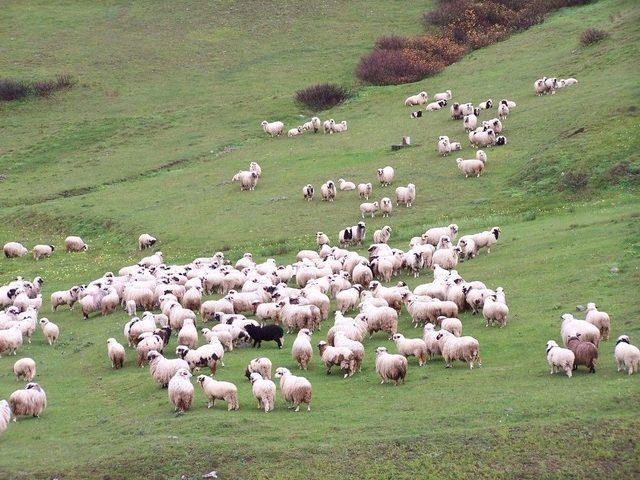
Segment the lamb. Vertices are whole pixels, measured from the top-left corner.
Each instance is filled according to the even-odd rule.
[[[568,338],[573,335],[581,334],[581,340],[592,342],[597,348],[599,345],[601,336],[598,328],[590,323],[583,320],[576,319],[570,314],[563,314],[561,317],[562,321],[561,326],[561,335],[565,347],[568,347]]]
[[[354,366],[354,371],[361,371],[363,361],[365,354],[365,350],[363,345],[360,341],[349,338],[345,332],[340,330],[336,331],[333,340],[334,347],[349,349],[353,354]]]
[[[287,136],[289,137],[293,137],[302,135],[304,130],[302,126],[299,126],[288,130]]]
[[[124,346],[119,343],[115,338],[109,338],[107,341],[107,349],[108,357],[111,363],[113,369],[119,369],[123,367],[125,359],[125,350]]]
[[[279,349],[283,348],[284,341],[283,343],[284,331],[279,325],[273,325],[257,326],[249,324],[245,326],[245,329],[253,341],[253,347],[260,348],[262,341],[275,341]]]
[[[380,183],[382,187],[391,185],[393,181],[395,176],[395,172],[392,166],[386,166],[385,167],[377,169],[377,176]]]
[[[622,335],[617,338],[615,349],[615,358],[618,372],[623,369],[627,370],[629,375],[640,371],[640,348],[630,344],[630,338],[626,335]]]
[[[486,328],[496,322],[502,327],[506,326],[509,311],[508,306],[497,299],[497,295],[491,295],[485,299],[485,300],[482,312],[486,322]]]
[[[250,162],[249,171],[252,172],[256,173],[258,177],[261,177],[262,173],[262,170],[260,165],[256,162]]]
[[[423,91],[419,93],[418,94],[407,97],[404,103],[405,106],[412,106],[421,105],[427,103],[428,96],[427,92]]]
[[[485,161],[474,159],[467,159],[457,158],[456,161],[458,167],[461,172],[465,174],[465,178],[468,178],[470,174],[475,176],[479,178],[482,173],[483,173],[485,165]]]
[[[489,100],[480,103],[478,107],[480,110],[484,110],[493,108],[493,103],[491,99],[487,99]]]
[[[26,255],[28,251],[21,243],[17,242],[9,242],[4,245],[3,250],[4,254],[6,258],[11,258],[22,257]]]
[[[498,108],[499,118],[502,119],[506,119],[511,111],[507,105],[501,103]]]
[[[245,376],[250,379],[252,373],[257,373],[261,375],[262,378],[271,379],[272,363],[268,358],[264,357],[259,357],[251,360],[247,367],[245,371]]]
[[[28,383],[24,388],[13,392],[9,399],[9,406],[13,416],[13,421],[17,423],[17,417],[30,415],[39,418],[41,413],[47,408],[47,400],[45,392],[38,383]]]
[[[452,361],[458,360],[465,361],[472,370],[475,362],[481,367],[479,352],[479,343],[475,338],[468,336],[458,337],[445,330],[440,330],[435,338],[440,342],[440,347],[446,368],[452,368]]]
[[[575,356],[572,350],[559,347],[555,341],[548,340],[546,350],[548,363],[551,368],[550,374],[554,374],[558,371],[564,371],[569,378],[571,378],[574,365]]]
[[[513,101],[505,99],[502,99],[500,102],[501,105],[504,105],[511,109],[516,107],[516,103]]]
[[[389,240],[392,232],[392,230],[390,226],[385,225],[382,229],[376,230],[373,235],[373,242],[377,244],[382,243],[386,244]]]
[[[441,109],[447,105],[447,99],[444,99],[430,103],[426,106],[426,111],[436,111]]]
[[[305,378],[292,375],[288,368],[280,367],[276,370],[275,377],[280,379],[280,385],[281,391],[286,403],[292,404],[288,408],[295,408],[295,412],[299,412],[299,407],[301,403],[307,404],[307,411],[311,411],[312,388],[310,382]]]
[[[385,217],[389,217],[393,209],[392,203],[391,199],[387,197],[383,197],[380,202],[380,209],[383,213],[382,217],[385,218]]]
[[[496,136],[494,130],[490,129],[486,130],[476,131],[469,132],[469,139],[471,143],[475,148],[482,147],[490,146],[496,143]]]
[[[405,383],[408,366],[408,361],[403,355],[393,354],[388,354],[386,347],[377,347],[375,365],[376,371],[382,379],[381,384],[383,384],[389,380],[394,381],[396,386],[401,382]]]
[[[451,119],[457,120],[462,119],[464,115],[462,111],[461,106],[459,103],[455,103],[451,105],[450,109]]]
[[[437,246],[442,236],[448,236],[452,241],[455,240],[456,236],[458,232],[458,226],[455,224],[451,224],[447,227],[436,227],[428,229],[422,236],[422,239],[425,244],[429,244],[435,246]]]
[[[462,333],[462,322],[457,317],[452,317],[438,316],[436,320],[437,324],[440,325],[441,329],[447,331],[451,333],[457,337],[460,337]]]
[[[222,400],[226,402],[228,411],[239,410],[239,406],[237,388],[233,383],[224,381],[219,381],[207,375],[200,375],[197,377],[197,381],[201,386],[203,392],[208,399],[207,408],[211,408],[214,407],[215,400]]]
[[[575,371],[579,365],[583,365],[589,368],[589,373],[594,373],[596,372],[595,368],[598,357],[598,350],[596,345],[589,341],[581,340],[581,333],[571,335],[567,339],[567,348],[571,350],[575,355],[575,359],[573,367]]]
[[[186,361],[192,371],[198,367],[208,367],[210,370],[212,375],[215,375],[217,367],[218,360],[221,360],[224,354],[224,349],[219,341],[214,343],[215,339],[212,337],[209,343],[202,346],[194,350],[190,349],[185,346],[177,346],[175,351],[176,355]]]
[[[314,189],[313,185],[309,184],[308,184],[302,188],[303,198],[308,201],[312,201],[314,196]]]
[[[365,198],[363,199],[368,200],[372,192],[372,184],[370,183],[359,183],[357,187],[358,195],[359,193],[360,198]]]
[[[313,129],[314,133],[317,133],[322,125],[321,120],[317,117],[312,117],[310,121],[305,123],[305,125],[311,124],[310,125],[309,130]]]
[[[279,121],[274,122],[270,122],[266,121],[260,122],[264,132],[268,134],[272,137],[282,135],[284,130],[284,124]]]
[[[36,374],[36,362],[31,358],[26,357],[18,360],[14,363],[13,370],[16,380],[24,379],[25,381],[30,382],[35,378]]]
[[[157,243],[157,239],[154,237],[146,233],[144,233],[139,236],[138,240],[138,244],[139,250],[143,250],[147,248],[151,248],[153,246]]]
[[[321,186],[321,192],[322,200],[332,202],[336,199],[336,190],[335,185],[333,181],[330,180],[326,182]]]
[[[379,204],[377,201],[372,203],[367,202],[363,203],[360,204],[360,208],[361,218],[365,219],[365,215],[371,214],[371,218],[374,218],[375,214],[379,208]]]
[[[496,244],[501,233],[501,228],[496,226],[491,229],[471,236],[475,244],[476,249],[476,253],[483,248],[487,248],[487,253],[490,253],[490,250],[493,245]]]
[[[50,257],[55,250],[55,246],[49,245],[40,244],[33,247],[33,256],[36,261],[41,259]]]
[[[587,306],[585,321],[590,323],[597,327],[600,331],[601,336],[604,340],[608,340],[609,338],[611,324],[609,315],[605,312],[600,312],[597,308],[595,303],[589,302]]]
[[[318,342],[318,347],[321,359],[327,370],[327,375],[331,374],[331,369],[334,365],[338,365],[344,373],[344,378],[352,376],[355,372],[355,361],[353,353],[350,349],[343,347],[335,347],[330,345],[324,341]]]
[[[198,334],[193,319],[185,319],[182,327],[178,333],[177,344],[186,346],[192,349],[196,348],[198,343]]]
[[[240,171],[234,175],[232,179],[233,182],[240,182],[240,191],[249,190],[255,190],[256,184],[257,186],[258,176],[255,172],[245,171]]]
[[[322,247],[324,245],[329,245],[330,241],[328,236],[322,232],[317,232],[316,235],[316,243],[318,247]]]
[[[176,414],[180,414],[183,413],[191,408],[194,396],[194,388],[190,380],[192,376],[188,369],[180,368],[170,380],[168,384],[168,394],[170,402],[174,405]]]
[[[396,205],[404,204],[407,207],[411,207],[413,202],[415,201],[416,194],[415,187],[414,183],[410,183],[405,187],[400,187],[396,188]]]
[[[125,310],[130,317],[136,316],[137,312],[137,308],[135,300],[129,300],[125,301]]]
[[[2,354],[7,351],[9,355],[16,355],[17,349],[21,347],[23,343],[23,338],[21,330],[18,326],[13,326],[5,330],[0,330],[0,359]]]
[[[254,396],[258,401],[258,408],[263,410],[267,413],[273,410],[275,404],[276,386],[270,379],[264,379],[259,373],[255,372],[250,374],[250,380],[252,384],[252,392]]]
[[[67,253],[86,251],[88,250],[88,245],[83,241],[81,237],[77,236],[67,236],[64,241],[65,247]]]
[[[438,93],[433,96],[434,101],[445,100],[449,100],[452,98],[452,94],[451,90],[447,90],[444,92]]]
[[[9,404],[6,400],[0,400],[0,434],[4,432],[8,427],[9,423],[11,419],[11,410]]]
[[[330,133],[341,133],[347,131],[348,129],[347,121],[342,121],[338,123],[334,123],[332,127],[332,132]]]
[[[51,308],[54,313],[57,309],[57,307],[64,304],[68,305],[70,310],[72,310],[75,303],[78,299],[78,295],[82,289],[78,286],[75,286],[68,290],[52,292],[51,297]]]
[[[392,338],[395,343],[399,353],[405,357],[414,356],[418,359],[419,366],[423,366],[426,362],[427,354],[427,349],[426,344],[423,339],[416,338],[412,339],[408,339],[399,333],[395,333]]]
[[[341,178],[338,180],[339,188],[342,191],[351,191],[356,189],[356,187],[355,183],[348,181],[345,180]]]

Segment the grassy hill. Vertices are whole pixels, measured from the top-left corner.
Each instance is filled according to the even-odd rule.
[[[217,377],[239,385],[241,411],[228,413],[220,406],[208,411],[198,386],[194,410],[175,418],[166,396],[151,380],[147,369],[136,369],[130,349],[125,370],[112,372],[106,357],[106,338],[121,338],[125,313],[81,321],[79,312],[42,313],[61,326],[62,338],[54,348],[46,346],[40,332],[18,354],[38,361],[38,381],[48,393],[49,407],[40,420],[22,419],[0,438],[0,478],[195,478],[215,468],[222,478],[616,478],[640,475],[637,438],[640,391],[638,379],[615,372],[613,339],[624,332],[639,344],[637,289],[640,264],[638,178],[638,51],[640,8],[632,0],[601,0],[583,7],[560,10],[545,22],[496,45],[472,53],[440,74],[417,84],[389,87],[358,87],[352,78],[356,62],[379,35],[419,33],[419,16],[434,2],[165,2],[36,3],[8,2],[0,16],[8,28],[0,32],[2,75],[31,80],[69,71],[79,80],[75,89],[47,98],[0,104],[0,175],[0,241],[59,244],[68,233],[80,234],[90,243],[89,253],[71,256],[60,253],[38,264],[29,258],[0,261],[0,284],[17,275],[45,277],[45,296],[137,261],[136,238],[143,230],[157,235],[168,263],[180,263],[221,250],[232,260],[246,251],[290,263],[300,248],[314,248],[315,231],[324,230],[335,240],[337,230],[358,221],[358,197],[340,192],[335,203],[302,202],[300,187],[338,178],[374,182],[376,167],[394,165],[397,184],[416,183],[418,195],[413,209],[398,208],[390,219],[367,220],[368,229],[393,226],[392,246],[407,249],[409,238],[432,226],[455,221],[466,234],[500,224],[504,235],[493,251],[457,268],[465,278],[505,288],[512,317],[507,329],[485,329],[482,319],[462,313],[465,333],[480,340],[484,368],[468,371],[461,365],[446,371],[439,359],[420,369],[412,360],[406,386],[380,386],[373,367],[373,353],[378,344],[394,348],[382,334],[368,340],[364,371],[348,380],[324,374],[316,355],[307,376],[314,385],[313,413],[288,413],[279,397],[276,410],[268,415],[257,411],[242,372],[256,350],[232,351]],[[434,148],[439,134],[464,142],[464,158],[473,156],[461,126],[441,110],[412,121],[402,100],[411,93],[447,89],[460,101],[511,98],[519,104],[505,122],[508,146],[490,149],[486,174],[480,179],[464,179],[455,167],[455,156],[441,158]],[[613,316],[612,340],[602,343],[597,375],[578,372],[573,379],[549,376],[544,351],[547,339],[559,339],[559,315],[592,300]],[[279,119],[294,127],[310,115],[292,100],[296,89],[330,80],[357,88],[357,97],[320,117],[349,120],[348,133],[269,139],[258,127],[263,119]],[[543,98],[533,96],[532,81],[543,75],[579,78],[580,84]],[[240,192],[231,175],[257,160],[265,172],[255,192]],[[0,399],[19,387],[10,371],[14,358],[0,357]],[[611,38],[590,47],[579,47],[578,35],[589,26],[608,30]],[[261,348],[275,365],[293,366],[288,335],[285,349]],[[416,146],[392,153],[389,146],[409,134]],[[399,331],[418,337],[404,311]],[[373,186],[375,200],[393,192]],[[412,287],[430,280],[403,278]]]

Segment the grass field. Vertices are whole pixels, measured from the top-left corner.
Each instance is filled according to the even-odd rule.
[[[198,386],[194,408],[179,418],[146,369],[136,369],[131,349],[124,370],[112,371],[106,357],[106,338],[122,338],[125,313],[83,321],[78,311],[41,312],[62,327],[61,342],[48,348],[40,331],[18,353],[38,361],[38,381],[47,392],[49,406],[40,419],[22,419],[0,437],[0,478],[195,478],[215,468],[222,478],[368,478],[633,478],[640,475],[638,438],[640,398],[638,379],[616,372],[613,354],[614,339],[623,332],[639,344],[640,220],[638,134],[640,7],[632,0],[601,0],[586,6],[560,10],[543,24],[471,54],[442,73],[417,84],[389,87],[356,86],[352,69],[381,33],[412,34],[420,31],[419,16],[435,2],[96,2],[7,2],[2,11],[0,70],[7,76],[30,80],[67,72],[79,79],[76,88],[47,98],[0,104],[0,175],[0,242],[60,243],[67,234],[81,234],[90,245],[89,253],[70,256],[61,252],[40,263],[28,258],[0,261],[0,285],[17,275],[45,277],[44,296],[138,261],[137,236],[145,230],[157,236],[168,263],[180,263],[221,250],[232,260],[249,250],[256,258],[292,262],[298,249],[314,247],[315,231],[325,230],[334,240],[337,230],[358,221],[358,197],[339,193],[335,204],[302,202],[300,189],[307,182],[319,187],[327,178],[374,182],[376,167],[394,165],[397,184],[416,183],[418,196],[413,209],[398,208],[390,219],[366,220],[370,232],[388,223],[394,229],[391,245],[406,250],[409,238],[431,226],[456,222],[464,235],[500,224],[504,235],[492,252],[458,266],[462,276],[505,288],[511,314],[507,329],[485,329],[483,319],[462,313],[465,333],[480,340],[484,368],[469,371],[461,364],[446,370],[438,359],[421,368],[411,359],[406,386],[380,386],[373,367],[373,353],[377,345],[393,346],[381,333],[366,341],[367,355],[362,373],[344,381],[339,375],[326,376],[316,356],[307,375],[315,387],[312,413],[288,413],[281,398],[269,416],[256,410],[243,370],[256,351],[238,349],[227,356],[218,377],[238,384],[241,410],[229,413],[220,405],[209,411]],[[434,148],[438,134],[464,142],[466,134],[443,110],[412,121],[402,100],[411,93],[449,89],[462,101],[509,98],[519,103],[505,122],[508,145],[490,150],[486,174],[481,179],[464,179],[456,169],[454,157],[440,158]],[[612,339],[601,345],[598,373],[589,376],[581,368],[572,379],[547,374],[545,341],[559,338],[560,315],[593,300],[612,315]],[[293,102],[295,89],[331,80],[356,88],[356,98],[320,117],[349,120],[348,133],[269,139],[260,130],[260,121],[278,119],[293,127],[311,114]],[[533,96],[532,81],[543,75],[579,78],[580,84],[543,98]],[[265,173],[255,191],[239,193],[230,176],[257,160]],[[19,387],[11,372],[14,358],[0,357],[0,399]],[[587,48],[578,46],[578,35],[588,27],[606,28],[612,37]],[[260,351],[278,365],[293,367],[288,336],[282,352],[267,344]],[[588,175],[584,189],[562,188],[567,172]],[[389,146],[409,134],[416,146],[392,153]],[[419,337],[403,310],[400,332]],[[628,175],[613,178],[611,168],[624,161],[629,165]],[[412,287],[430,280],[429,275],[404,279]],[[373,186],[375,200],[392,193]],[[464,158],[474,155],[465,141]],[[327,325],[313,339],[323,339]]]

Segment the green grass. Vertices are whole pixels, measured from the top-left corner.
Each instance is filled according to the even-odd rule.
[[[394,346],[381,334],[367,341],[364,371],[348,380],[324,374],[316,356],[307,375],[314,386],[313,413],[289,413],[280,399],[270,415],[257,411],[242,372],[256,350],[237,350],[228,355],[218,377],[238,384],[241,411],[228,413],[221,405],[208,411],[198,386],[194,409],[175,418],[165,393],[152,382],[147,369],[136,369],[130,349],[125,370],[111,371],[106,356],[106,338],[122,339],[123,313],[82,321],[78,312],[41,313],[60,325],[63,337],[55,347],[46,346],[40,332],[18,354],[38,361],[38,382],[46,389],[50,405],[40,420],[22,419],[0,438],[0,478],[195,478],[215,468],[222,478],[620,478],[640,475],[638,435],[639,379],[615,372],[613,341],[603,342],[596,376],[579,371],[572,379],[549,376],[544,351],[546,340],[559,338],[559,316],[593,300],[613,316],[612,338],[625,332],[639,343],[637,288],[640,277],[640,210],[637,175],[613,181],[608,171],[622,161],[638,167],[638,51],[640,8],[632,1],[602,0],[581,8],[563,9],[538,26],[491,47],[474,52],[439,75],[413,85],[365,88],[354,83],[352,70],[380,33],[412,34],[419,31],[419,17],[433,2],[210,3],[188,2],[23,3],[10,1],[0,13],[4,25],[0,69],[7,76],[29,80],[68,71],[79,80],[75,88],[53,97],[1,104],[0,174],[8,175],[0,190],[0,241],[60,244],[66,234],[80,234],[91,244],[88,254],[59,254],[38,263],[29,258],[0,261],[1,284],[16,275],[45,277],[45,295],[137,261],[136,238],[143,230],[157,235],[168,263],[181,263],[222,249],[233,260],[245,251],[291,263],[300,248],[313,248],[317,229],[331,234],[357,221],[359,199],[340,192],[334,204],[302,202],[300,188],[309,181],[318,187],[326,178],[373,182],[376,168],[389,164],[397,169],[397,184],[416,183],[418,197],[413,209],[398,209],[390,220],[367,220],[370,231],[387,223],[395,229],[391,244],[406,250],[409,238],[429,226],[456,221],[464,234],[500,224],[504,235],[492,252],[457,268],[465,278],[505,288],[512,317],[506,329],[485,329],[482,319],[462,313],[465,334],[479,338],[484,367],[470,372],[460,364],[449,370],[437,359],[420,369],[412,359],[406,386],[380,386],[373,368],[373,352],[378,345]],[[434,142],[441,133],[464,142],[463,158],[473,156],[461,127],[443,111],[412,121],[402,102],[407,95],[424,89],[431,93],[449,88],[459,101],[510,98],[519,103],[505,122],[508,146],[490,149],[486,174],[480,179],[463,179],[452,157],[438,158]],[[293,93],[304,86],[329,81],[357,88],[357,97],[320,117],[349,120],[349,131],[341,135],[270,139],[258,127],[262,119],[282,119],[289,127],[303,122]],[[259,161],[265,174],[254,192],[239,192],[229,178],[251,161]],[[580,84],[541,98],[533,96],[532,82],[541,75],[579,78]],[[14,358],[0,358],[0,399],[20,386],[10,373]],[[290,335],[282,352],[267,344],[260,351],[278,365],[292,367]],[[579,34],[588,27],[605,28],[612,36],[590,47],[579,47]],[[585,189],[560,191],[563,172],[586,173],[589,181]],[[409,134],[416,146],[391,154],[389,146]],[[418,336],[403,311],[400,332]],[[412,287],[429,279],[404,278]],[[374,186],[375,199],[391,193]]]

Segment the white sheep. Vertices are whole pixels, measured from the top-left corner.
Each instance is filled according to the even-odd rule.
[[[267,413],[273,410],[275,405],[276,386],[271,380],[263,378],[259,373],[255,372],[250,374],[250,380],[252,384],[252,392],[258,403],[258,408],[265,411]]]
[[[11,419],[11,410],[9,404],[6,400],[0,400],[0,434],[7,430],[9,424]]]
[[[12,393],[9,399],[9,406],[13,416],[13,421],[16,422],[18,416],[28,416],[28,415],[39,418],[40,414],[44,411],[47,406],[47,398],[44,390],[36,383],[28,383],[23,389],[15,391]]]
[[[458,337],[445,330],[440,330],[435,338],[440,342],[440,346],[446,369],[452,367],[452,361],[458,360],[465,361],[472,370],[475,362],[481,367],[479,348],[479,342],[475,338],[468,336]]]
[[[190,380],[192,376],[188,369],[180,368],[170,380],[168,384],[168,394],[170,402],[174,405],[176,413],[180,414],[190,409],[194,398],[194,388]]]
[[[265,120],[261,124],[263,131],[268,134],[272,137],[277,136],[283,134],[284,126],[283,122],[279,121],[273,122],[269,122]]]
[[[215,400],[222,400],[227,402],[227,411],[239,410],[239,406],[237,388],[233,383],[224,381],[219,381],[207,375],[199,375],[196,381],[200,384],[203,391],[208,400],[207,408],[213,408],[214,406]]]
[[[498,108],[499,118],[502,119],[506,119],[511,111],[507,105],[501,103]]]
[[[178,331],[177,344],[179,345],[183,345],[187,346],[191,349],[196,348],[198,343],[198,333],[196,328],[193,319],[184,319],[182,328]]]
[[[308,201],[312,201],[314,196],[314,189],[313,185],[309,184],[308,184],[302,188],[303,198]]]
[[[322,362],[325,366],[327,370],[327,374],[331,374],[331,368],[335,365],[339,366],[344,373],[344,378],[351,376],[355,373],[356,367],[354,356],[352,351],[345,347],[335,347],[330,345],[325,341],[318,342],[318,347]]]
[[[349,191],[357,189],[355,183],[346,180],[342,178],[341,177],[338,181],[339,189],[342,191]]]
[[[443,100],[450,100],[452,97],[452,92],[451,90],[447,90],[445,91],[440,93],[436,93],[433,97],[434,101]]]
[[[371,215],[371,218],[374,218],[376,212],[377,212],[379,208],[379,204],[377,201],[372,203],[368,202],[361,203],[359,208],[361,214],[361,218],[365,219],[365,215]]]
[[[377,169],[377,177],[383,187],[391,185],[393,181],[395,176],[395,172],[392,166],[386,166],[385,167]]]
[[[440,344],[437,339],[438,331],[435,330],[435,325],[429,322],[425,324],[423,331],[423,339],[426,345],[427,349],[427,358],[429,359],[437,355],[441,355],[441,351]]]
[[[144,233],[139,236],[138,240],[138,244],[139,250],[142,250],[153,247],[157,242],[157,239],[151,235],[147,233]]]
[[[627,370],[629,375],[640,371],[640,349],[630,343],[630,338],[626,335],[620,335],[617,340],[614,353],[618,372],[622,370],[623,368]]]
[[[503,125],[500,119],[498,118],[492,118],[494,119],[487,120],[482,122],[483,128],[488,130],[489,129],[493,130],[497,135],[503,131]]]
[[[245,171],[240,171],[234,175],[232,179],[233,182],[239,182],[241,191],[248,190],[255,190],[256,184],[257,186],[258,176],[255,172]]]
[[[335,125],[335,121],[334,119],[330,119],[323,122],[323,128],[324,134],[330,133],[329,134],[333,133],[333,129]]]
[[[75,286],[68,290],[60,291],[53,292],[50,299],[52,312],[56,312],[58,306],[66,304],[68,305],[70,310],[72,310],[74,305],[78,299],[78,294],[82,291],[82,287],[78,286]]]
[[[272,366],[272,362],[268,358],[264,357],[259,357],[251,360],[246,369],[245,375],[248,379],[252,373],[259,373],[262,377],[267,379],[271,379]]]
[[[454,240],[458,232],[458,224],[451,224],[446,227],[434,227],[429,229],[422,235],[422,239],[425,244],[431,244],[429,245],[437,246],[442,236],[448,236],[450,240]]]
[[[477,127],[478,119],[476,115],[472,114],[464,116],[463,120],[463,124],[465,131],[469,132],[470,131],[475,131]]]
[[[60,334],[58,326],[52,322],[51,322],[46,318],[41,318],[39,322],[44,335],[50,345],[56,342]]]
[[[609,315],[605,312],[598,311],[595,303],[591,302],[587,304],[585,320],[599,328],[601,336],[604,340],[608,340],[610,333],[611,323]]]
[[[493,108],[493,103],[491,99],[487,99],[489,100],[480,103],[478,107],[480,110],[484,110]]]
[[[336,197],[336,190],[335,185],[333,181],[330,180],[326,182],[321,186],[321,193],[323,201],[328,201],[333,202]]]
[[[406,187],[396,187],[396,205],[404,204],[407,207],[411,207],[413,202],[415,201],[416,193],[415,186],[413,183],[409,183]]]
[[[26,357],[18,360],[14,363],[13,370],[15,376],[17,380],[23,379],[28,382],[30,382],[35,378],[36,374],[36,362],[31,358]]]
[[[21,243],[17,242],[9,242],[4,245],[3,250],[4,254],[6,258],[13,258],[25,256],[29,252]]]
[[[36,261],[41,259],[50,257],[55,250],[55,246],[43,244],[39,244],[34,246],[32,252],[33,250],[33,256]]]
[[[558,371],[564,371],[568,377],[572,378],[572,372],[574,365],[575,355],[570,349],[559,347],[555,341],[548,340],[546,350],[548,363],[551,369],[550,374],[554,374]]]
[[[443,156],[445,156],[449,154],[451,150],[449,138],[445,138],[443,139],[438,140],[437,149],[438,147],[438,153]]]
[[[365,353],[364,345],[359,341],[348,337],[345,331],[337,330],[333,338],[333,343],[336,348],[346,348],[352,352],[354,365],[354,371],[361,371]]]
[[[181,369],[189,370],[189,364],[184,360],[180,358],[170,359],[165,358],[162,354],[155,350],[152,350],[146,355],[149,362],[150,369],[150,373],[153,378],[162,388],[166,388],[173,376]]]
[[[256,173],[258,177],[261,177],[262,173],[262,171],[261,167],[257,162],[253,161],[254,162],[250,162],[249,169],[250,172],[252,172]]]
[[[23,337],[21,329],[17,326],[13,326],[9,328],[4,330],[0,330],[0,359],[2,354],[7,351],[9,355],[16,355],[17,349],[21,347],[23,343]]]
[[[441,109],[447,105],[447,99],[443,99],[441,100],[429,103],[426,107],[426,111],[436,111]]]
[[[383,213],[382,217],[385,218],[385,217],[389,217],[393,209],[393,207],[391,199],[387,197],[383,197],[380,201],[380,209]]]
[[[469,139],[472,145],[476,148],[481,147],[485,147],[493,145],[496,143],[496,136],[494,130],[490,129],[485,130],[477,130],[469,132]]]
[[[77,236],[67,236],[64,241],[65,247],[67,253],[75,252],[79,252],[88,250],[88,245],[83,241],[81,237]]]
[[[115,338],[109,338],[107,341],[107,353],[113,369],[118,369],[123,367],[125,359],[125,350],[124,346],[119,343]]]
[[[561,316],[562,321],[561,324],[561,336],[565,347],[567,346],[568,338],[580,334],[580,340],[586,342],[592,342],[598,349],[601,337],[599,328],[588,322],[574,318],[573,315],[567,313]]]
[[[421,105],[427,103],[428,96],[427,92],[423,91],[419,93],[418,94],[407,97],[404,103],[405,106],[412,106]]]
[[[341,133],[347,131],[348,129],[347,121],[342,121],[338,123],[334,123],[332,127],[332,133]]]
[[[294,412],[298,412],[300,404],[307,404],[307,411],[311,411],[312,391],[311,383],[306,378],[293,375],[287,368],[281,367],[276,368],[275,377],[280,379],[280,388],[285,401],[287,403],[291,404],[288,408],[294,408]]]
[[[309,363],[313,355],[313,348],[310,341],[312,333],[309,329],[303,328],[298,333],[296,339],[293,343],[292,348],[292,356],[300,368],[306,370]],[[268,377],[270,379],[270,373]]]
[[[359,193],[360,198],[365,198],[363,199],[368,200],[370,195],[372,194],[372,184],[370,183],[359,183],[357,187],[358,195]]]
[[[511,109],[516,107],[516,102],[506,99],[502,99],[500,102],[501,105],[504,105]]]
[[[475,243],[476,249],[476,253],[483,248],[487,248],[487,253],[489,253],[492,246],[497,243],[499,237],[502,232],[500,228],[496,226],[489,230],[478,233],[470,236]]]
[[[389,240],[392,232],[391,226],[385,226],[381,229],[375,230],[373,236],[373,242],[376,244],[382,243],[386,244]]]
[[[417,338],[407,338],[402,334],[396,333],[392,338],[398,350],[398,353],[406,357],[413,356],[417,358],[419,366],[423,366],[426,362],[427,356],[427,346],[423,339]]]
[[[302,126],[298,126],[289,130],[287,134],[288,137],[293,137],[302,135],[304,131]]]
[[[490,295],[485,299],[482,312],[486,323],[487,328],[495,322],[499,324],[501,328],[506,326],[509,312],[508,305],[497,300],[497,295]]]
[[[462,334],[462,322],[457,317],[452,317],[438,316],[436,320],[437,324],[439,324],[442,330],[445,330],[453,334],[457,337],[460,337]]]
[[[394,381],[396,386],[401,382],[404,384],[408,368],[408,361],[403,355],[393,354],[389,354],[385,347],[377,347],[376,352],[375,367],[378,374],[382,379],[381,384],[383,384],[389,380]]]

